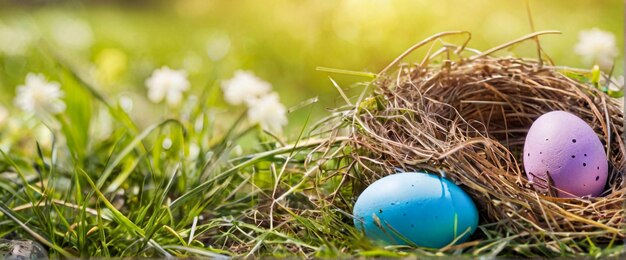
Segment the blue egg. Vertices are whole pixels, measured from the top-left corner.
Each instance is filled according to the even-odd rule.
[[[371,239],[389,245],[408,245],[432,248],[440,248],[446,246],[458,238],[456,243],[465,242],[478,226],[478,213],[475,205],[469,196],[460,188],[449,180],[430,174],[418,172],[410,172],[389,175],[373,183],[362,192],[354,206],[354,223],[359,230],[364,231],[366,236]]]

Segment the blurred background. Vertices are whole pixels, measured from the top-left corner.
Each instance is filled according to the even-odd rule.
[[[146,101],[145,79],[156,69],[164,65],[187,71],[192,87],[186,94],[212,99],[215,105],[227,113],[238,110],[227,105],[221,100],[219,84],[239,69],[249,70],[272,84],[286,106],[294,108],[311,98],[318,97],[319,103],[299,109],[289,115],[290,124],[286,135],[294,137],[311,110],[314,119],[326,115],[326,109],[344,104],[328,78],[328,73],[316,71],[318,66],[359,71],[378,72],[411,45],[433,34],[448,30],[467,30],[473,34],[469,47],[484,50],[532,32],[523,0],[496,1],[488,0],[403,0],[271,1],[219,1],[215,0],[141,1],[98,1],[0,0],[0,92],[0,102],[12,115],[16,109],[13,104],[16,86],[23,84],[25,75],[30,72],[39,72],[55,80],[56,59],[62,59],[75,66],[80,73],[95,82],[94,86],[109,99],[118,100],[133,107],[133,114],[146,124],[158,121],[167,116],[159,106]],[[619,51],[614,74],[623,75],[624,3],[620,0],[555,0],[551,1],[529,1],[536,30],[560,30],[563,35],[549,35],[541,38],[542,47],[558,65],[591,68],[574,50],[581,31],[597,28],[614,34]],[[333,74],[333,78],[352,96],[363,89],[357,82],[368,80],[360,77]],[[536,57],[535,46],[530,41],[508,51],[516,55]],[[462,38],[451,37],[445,41],[461,44]],[[413,60],[420,58],[418,53]]]

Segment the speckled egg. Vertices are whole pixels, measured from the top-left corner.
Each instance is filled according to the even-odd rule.
[[[523,159],[525,171],[528,178],[532,182],[535,189],[542,192],[548,191],[550,182],[559,197],[568,197],[597,196],[601,195],[608,177],[608,163],[604,147],[594,130],[582,119],[570,113],[562,111],[553,111],[540,116],[532,125],[525,139]]]
[[[408,245],[435,248],[440,248],[449,244],[458,238],[457,243],[467,240],[477,227],[478,223],[478,213],[475,205],[469,196],[459,187],[447,179],[431,174],[416,172],[410,172],[389,175],[373,183],[362,192],[354,206],[354,225],[370,239],[388,245]]]

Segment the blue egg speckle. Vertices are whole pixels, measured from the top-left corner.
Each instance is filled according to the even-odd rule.
[[[389,175],[373,183],[365,189],[358,199],[354,207],[354,222],[356,227],[365,233],[368,238],[389,245],[409,245],[433,248],[440,248],[449,244],[458,237],[457,243],[466,241],[478,226],[478,213],[475,205],[469,196],[460,188],[449,180],[430,174],[418,172],[409,172]]]

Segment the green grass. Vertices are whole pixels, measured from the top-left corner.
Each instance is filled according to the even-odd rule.
[[[131,10],[108,6],[97,8],[74,3],[63,7],[11,6],[0,11],[0,23],[24,23],[39,31],[56,16],[71,14],[86,18],[92,24],[96,40],[91,50],[76,53],[54,47],[44,38],[23,57],[0,54],[0,90],[11,94],[29,71],[41,72],[63,85],[67,110],[49,122],[26,116],[11,108],[14,125],[5,124],[0,127],[0,238],[37,240],[48,248],[51,257],[180,257],[191,256],[220,258],[253,256],[300,257],[341,257],[370,256],[393,257],[428,256],[571,256],[566,249],[577,246],[585,249],[587,257],[614,256],[624,251],[624,244],[597,245],[584,241],[562,241],[560,252],[541,244],[516,244],[512,236],[504,240],[490,233],[489,224],[479,227],[472,250],[449,247],[445,251],[407,247],[382,247],[367,240],[352,224],[351,209],[355,199],[353,190],[363,189],[346,176],[358,178],[359,170],[349,159],[350,147],[339,137],[330,144],[324,142],[342,130],[317,121],[334,112],[340,113],[345,101],[356,100],[371,77],[407,47],[433,33],[452,28],[474,31],[476,47],[493,46],[527,33],[524,15],[510,11],[523,5],[512,3],[498,5],[501,17],[513,17],[517,25],[513,31],[504,30],[480,18],[498,19],[494,10],[458,1],[395,3],[396,19],[385,16],[369,21],[378,9],[366,4],[361,13],[349,15],[350,5],[311,1],[303,4],[287,3],[274,6],[259,2],[229,5],[218,2],[192,16],[194,8],[180,4],[143,10]],[[219,80],[230,77],[237,68],[249,68],[274,84],[290,109],[290,125],[285,136],[275,137],[240,119],[245,110],[227,106],[221,99]],[[577,5],[588,12],[569,13],[569,0],[537,6],[539,29],[564,30],[566,36],[547,39],[544,47],[558,63],[584,67],[571,52],[578,31],[598,25],[617,34],[619,46],[623,40],[620,1],[604,5],[590,0]],[[208,36],[223,32],[231,32],[232,52],[224,60],[212,61],[201,55],[201,68],[190,74],[195,101],[176,109],[150,104],[145,99],[144,80],[154,68],[162,64],[183,68],[187,54],[203,53]],[[127,113],[119,102],[120,92],[135,97],[135,113]],[[474,12],[474,18],[464,22],[455,19],[468,11]],[[363,26],[355,37],[345,30],[355,24]],[[0,101],[9,108],[13,94],[0,96]],[[98,137],[94,132],[111,127],[110,136]],[[93,65],[98,73],[111,73],[106,79],[93,75]],[[198,145],[198,157],[191,157],[191,145]],[[168,150],[161,145],[166,137],[173,141]],[[100,121],[99,114],[109,114],[111,122]],[[42,137],[42,132],[53,134],[52,141]],[[451,9],[450,16],[444,17],[439,13]],[[99,59],[111,59],[113,63],[98,63]],[[269,19],[258,20],[257,11]],[[620,72],[623,65],[620,58],[617,67]],[[530,52],[520,47],[521,54]]]
[[[514,236],[504,239],[490,235],[488,224],[480,227],[471,250],[451,247],[444,250],[404,247],[380,247],[367,240],[352,226],[351,209],[354,200],[352,188],[356,184],[346,180],[347,174],[357,178],[359,171],[348,157],[350,147],[339,137],[329,144],[325,142],[341,129],[307,121],[297,139],[290,141],[277,139],[238,119],[225,133],[216,133],[208,116],[214,108],[210,102],[200,102],[184,113],[150,126],[141,131],[121,107],[111,104],[66,63],[56,59],[59,74],[66,75],[65,84],[75,84],[76,90],[67,95],[68,113],[57,116],[57,120],[63,122],[58,129],[52,128],[56,140],[47,148],[34,143],[36,150],[34,154],[3,152],[0,165],[5,173],[1,174],[0,237],[35,239],[48,247],[52,257],[127,257],[138,256],[149,257],[190,256],[224,258],[228,257],[267,256],[328,257],[377,256],[391,257],[456,255],[461,256],[569,256],[567,247],[576,246],[588,249],[588,257],[614,256],[624,251],[623,243],[598,246],[578,241],[562,241],[562,252],[537,244],[515,244]],[[85,131],[75,131],[74,119],[92,122],[84,127],[102,127],[100,122],[81,118],[92,114],[72,113],[85,104],[111,115],[115,131],[103,140],[92,139]],[[247,153],[238,155],[235,146],[244,139],[256,142]],[[201,152],[197,159],[188,157],[191,143],[199,144]],[[161,144],[165,137],[173,139],[172,148],[164,149]],[[194,124],[199,120],[204,121],[201,128]],[[310,104],[299,109],[311,111]]]

